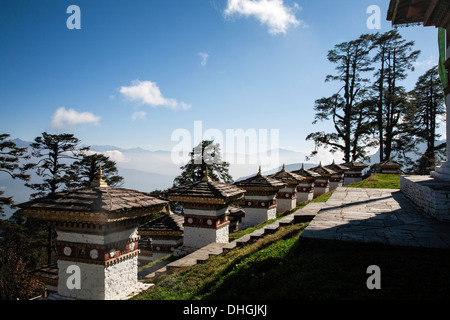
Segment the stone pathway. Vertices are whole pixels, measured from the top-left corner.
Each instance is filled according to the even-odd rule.
[[[333,194],[302,234],[301,237],[308,238],[338,240],[349,240],[365,242],[374,242],[392,245],[437,248],[450,248],[450,223],[438,221],[428,217],[397,189],[363,189],[340,187]]]

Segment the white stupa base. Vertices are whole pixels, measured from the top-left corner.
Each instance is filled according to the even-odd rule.
[[[444,162],[440,167],[436,167],[435,171],[431,172],[431,176],[434,178],[446,181],[450,181],[450,161],[446,161],[448,162]]]

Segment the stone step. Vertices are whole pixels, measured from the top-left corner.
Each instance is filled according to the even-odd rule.
[[[279,224],[277,223],[275,224],[271,224],[264,227],[264,234],[267,235],[275,233],[279,228]]]
[[[224,252],[227,251],[231,250],[237,247],[237,245],[236,240],[233,241],[227,244],[222,248]]]
[[[194,265],[198,263],[202,263],[207,260],[208,260],[211,255],[220,255],[223,251],[223,247],[227,244],[221,243],[212,243],[191,253],[186,256],[179,259],[167,265],[167,272],[170,273],[177,269]]]
[[[294,215],[294,223],[303,223],[312,221],[315,217],[317,215],[309,214],[311,215],[304,214],[300,214],[302,215]]]
[[[213,243],[199,250],[203,250],[199,253],[198,263],[203,263],[208,260],[211,256],[215,256],[219,255],[223,253],[223,247],[227,244],[221,243]]]
[[[286,226],[290,225],[294,223],[294,216],[295,215],[291,214],[287,216],[282,218],[283,219],[278,220],[279,224],[279,226]]]
[[[311,203],[307,205],[303,208],[295,212],[294,213],[294,223],[301,223],[308,222],[312,221],[319,212],[321,210],[328,206],[326,202],[322,202],[318,203]]]
[[[240,246],[244,246],[245,244],[249,242],[251,237],[250,234],[247,234],[242,237],[236,240],[236,245],[240,247]]]
[[[180,268],[191,266],[197,264],[197,257],[195,256],[188,255],[188,256],[181,258],[177,260],[166,266],[167,269],[167,273],[171,274],[174,271]]]
[[[208,245],[194,252],[167,265],[160,273],[171,273],[175,270],[185,267],[194,265],[198,263],[205,263],[212,255],[219,255],[225,252],[233,249],[237,247],[241,247],[266,235],[275,233],[281,227],[291,225],[298,222],[311,221],[319,209],[323,207],[323,204],[308,207],[307,209],[301,209],[294,213],[280,219],[260,229],[256,230],[249,234],[247,234],[238,239],[226,244],[214,243]],[[152,275],[147,276],[146,278],[154,277],[160,271],[158,270]]]
[[[164,274],[167,272],[167,268],[166,267],[162,267],[162,268],[155,271],[145,276],[144,279],[151,279],[159,275]]]
[[[250,240],[253,241],[254,241],[264,236],[264,229],[260,229],[256,230],[250,234]]]
[[[158,275],[163,274],[167,272],[167,268],[165,267],[164,267],[156,271],[155,272],[155,276]]]

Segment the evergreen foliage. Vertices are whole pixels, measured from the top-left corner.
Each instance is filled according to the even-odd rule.
[[[209,177],[212,181],[222,181],[226,183],[232,183],[233,179],[229,173],[229,163],[222,161],[220,149],[220,145],[211,140],[204,140],[194,148],[190,154],[190,161],[185,165],[181,167],[182,173],[174,179],[174,186],[179,186],[188,185],[202,180],[206,175],[207,172]]]

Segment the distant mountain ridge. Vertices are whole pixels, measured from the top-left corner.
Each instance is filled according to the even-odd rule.
[[[91,151],[107,154],[116,164],[120,175],[124,177],[124,188],[132,189],[144,192],[150,192],[154,190],[163,190],[171,187],[176,176],[181,173],[180,165],[173,163],[171,151],[152,151],[139,148],[124,149],[111,145],[90,145]],[[269,175],[278,172],[285,163],[287,171],[292,171],[299,170],[303,163],[307,169],[318,165],[317,163],[307,162],[301,162],[307,158],[305,153],[284,149],[279,149],[274,151],[278,158],[271,166],[263,166],[262,170],[264,175]],[[30,188],[25,187],[23,181],[11,179],[8,175],[0,175],[0,189],[5,191],[4,196],[13,196],[15,203],[27,201],[32,192]],[[230,166],[230,173],[235,181],[240,181],[258,174],[259,164],[243,163],[245,164],[232,164]],[[19,139],[11,139],[19,147],[29,147],[30,142]],[[379,153],[377,152],[371,156],[371,161],[366,163],[370,165],[378,162]],[[334,155],[328,154],[328,159],[321,159],[323,165],[331,164]],[[36,175],[32,175],[32,181],[37,182],[42,181]],[[13,211],[6,208],[6,214],[10,215]],[[419,151],[424,152],[425,148],[421,146]],[[343,162],[336,159],[337,164]],[[413,158],[420,158],[416,154]],[[262,154],[267,157],[267,152]]]

